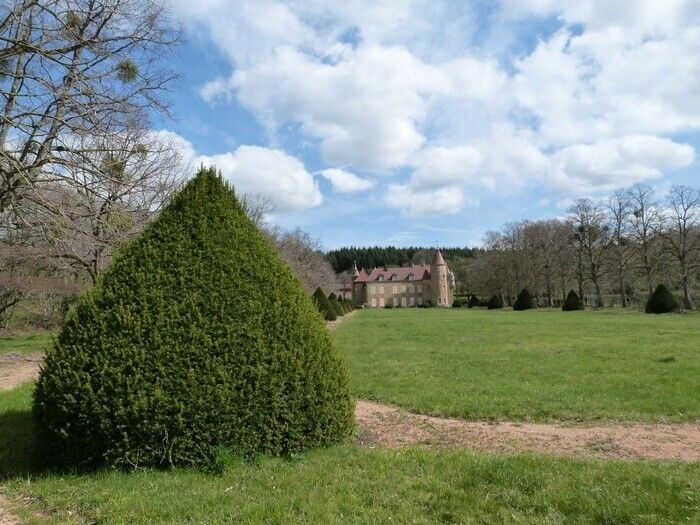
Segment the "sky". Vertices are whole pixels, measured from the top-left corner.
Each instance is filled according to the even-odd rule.
[[[268,220],[286,228],[300,227],[317,237],[325,249],[351,245],[479,246],[486,231],[499,229],[505,222],[564,216],[573,198],[603,198],[616,189],[640,182],[656,187],[661,194],[673,183],[700,187],[700,0],[493,0],[343,0],[170,0],[172,15],[184,27],[184,43],[167,51],[164,61],[181,76],[169,95],[174,119],[157,118],[154,129],[172,141],[191,165],[215,165],[240,193],[260,194],[275,207]]]

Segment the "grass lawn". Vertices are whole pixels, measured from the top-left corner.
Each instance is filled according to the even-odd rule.
[[[358,396],[393,403],[418,412],[481,419],[594,421],[598,420],[649,421],[700,421],[700,318],[698,314],[652,316],[635,312],[609,311],[562,312],[557,310],[515,312],[508,310],[435,309],[363,310],[337,328],[335,339],[348,358],[354,388]]]
[[[28,354],[45,351],[51,342],[51,334],[41,334],[39,335],[11,336],[0,336],[0,354],[10,353],[11,352]]]
[[[32,384],[0,394],[0,482],[11,502],[31,498],[30,508],[18,508],[13,511],[30,522],[171,523],[404,523],[649,523],[697,522],[700,518],[700,465],[558,459],[530,456],[490,456],[458,451],[364,449],[350,444],[303,454],[290,459],[261,458],[249,464],[233,458],[225,459],[225,473],[217,476],[186,470],[135,473],[103,472],[92,474],[52,474],[33,471],[29,457],[32,429],[29,411]]]

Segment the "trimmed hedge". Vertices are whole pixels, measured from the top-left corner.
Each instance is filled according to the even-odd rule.
[[[333,309],[338,317],[343,317],[346,313],[343,307],[340,303],[335,293],[331,293],[328,298],[330,304]]]
[[[586,309],[579,297],[574,290],[570,290],[562,306],[562,311],[578,311]]]
[[[504,305],[503,299],[501,295],[493,295],[487,304],[487,308],[490,309],[501,309],[505,306]]]
[[[520,293],[517,298],[513,306],[513,310],[519,311],[536,308],[535,302],[528,290],[524,288]]]
[[[673,312],[679,310],[678,303],[673,295],[664,284],[659,284],[647,301],[645,309],[646,313],[660,314]]]
[[[322,289],[318,287],[312,296],[318,310],[323,315],[325,320],[329,321],[333,321],[337,319],[337,316],[334,310],[325,294]]]
[[[340,442],[351,435],[355,424],[345,364],[311,299],[263,234],[248,219],[232,190],[213,169],[201,169],[145,231],[118,255],[94,287],[72,308],[42,367],[34,395],[33,412],[46,460],[58,465],[83,468],[108,466],[126,469],[175,465],[217,469],[218,450],[223,447],[246,458],[259,453],[285,455]]]

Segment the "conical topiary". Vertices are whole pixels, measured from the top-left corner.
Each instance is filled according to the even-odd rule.
[[[678,310],[678,304],[675,298],[665,285],[659,284],[647,301],[645,309],[646,313],[650,313],[659,314],[673,312]]]
[[[338,301],[337,297],[335,293],[331,293],[328,298],[330,304],[338,317],[341,317],[345,315],[345,313],[342,307]]]
[[[487,308],[490,309],[499,309],[503,308],[504,305],[503,300],[501,295],[493,295],[487,304]]]
[[[584,306],[578,295],[574,290],[570,290],[562,306],[562,311],[573,311],[584,310]]]
[[[333,321],[337,319],[337,316],[334,310],[325,294],[322,289],[318,287],[312,296],[319,312],[323,315],[325,320],[329,321]]]
[[[530,309],[532,309],[536,307],[534,300],[528,291],[524,288],[520,293],[517,298],[513,306],[513,310],[520,311]]]
[[[478,298],[475,294],[471,294],[469,298],[467,306],[470,308],[478,307],[481,304]]]
[[[215,170],[202,168],[139,238],[130,243],[71,312],[45,359],[35,392],[33,410],[44,454],[57,464],[84,467],[109,466],[128,468],[174,465],[214,467],[217,451],[221,446],[243,456],[264,453],[283,455],[342,441],[353,432],[353,409],[344,362],[314,305],[299,282],[262,233],[249,221],[235,196]]]

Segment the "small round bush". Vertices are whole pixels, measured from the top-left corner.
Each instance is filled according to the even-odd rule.
[[[468,308],[472,308],[480,306],[480,301],[476,295],[472,294],[469,298],[467,305]]]
[[[664,284],[659,284],[647,301],[645,309],[646,313],[660,314],[673,312],[679,309],[677,301],[673,295]]]
[[[322,289],[318,287],[312,296],[319,312],[323,315],[325,320],[329,321],[333,321],[337,319],[337,316],[334,310],[325,294]]]
[[[575,311],[584,310],[584,306],[578,295],[574,290],[570,290],[562,306],[562,311]]]
[[[513,310],[520,311],[525,310],[532,309],[536,307],[535,302],[528,290],[524,288],[520,293],[517,298],[513,306]]]
[[[490,309],[502,309],[504,305],[502,296],[500,295],[493,295],[487,304],[487,308]]]
[[[202,168],[147,229],[118,255],[94,287],[72,308],[42,367],[34,395],[33,412],[45,458],[58,465],[76,468],[114,467],[127,469],[176,465],[215,469],[218,450],[225,448],[246,458],[259,453],[286,455],[342,441],[352,433],[354,417],[345,364],[309,295],[263,234],[250,222],[233,191],[213,169]]]

